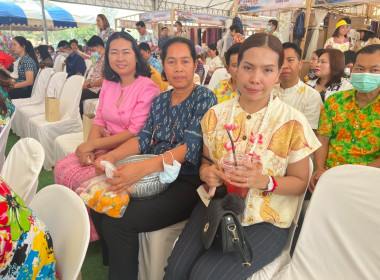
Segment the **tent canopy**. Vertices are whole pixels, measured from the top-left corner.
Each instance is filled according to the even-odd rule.
[[[19,5],[9,2],[0,2],[0,29],[25,30],[43,30],[43,22],[41,6],[36,2],[29,2]],[[57,6],[45,6],[45,10],[47,29],[50,30],[58,30],[73,27],[79,27],[94,24],[95,20],[95,16],[80,16],[74,15],[62,8]]]

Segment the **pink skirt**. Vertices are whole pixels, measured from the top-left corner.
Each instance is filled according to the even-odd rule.
[[[90,166],[82,167],[75,153],[74,153],[56,162],[54,169],[54,173],[55,183],[65,186],[76,192],[77,188],[83,183],[91,179],[96,177],[95,170],[94,166]],[[90,226],[90,242],[98,240],[99,238],[89,214]],[[88,214],[90,209],[87,206]]]

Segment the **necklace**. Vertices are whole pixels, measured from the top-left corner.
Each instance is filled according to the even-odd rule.
[[[253,137],[253,141],[252,139],[251,141],[253,144],[249,153],[250,156],[254,156],[254,152],[256,148],[258,143],[262,143],[262,133],[267,122],[269,117],[270,109],[272,104],[273,98],[273,92],[272,90],[268,103],[267,108],[263,117],[263,119],[260,126],[257,137]],[[235,112],[238,105],[238,99],[236,99],[233,105],[233,107],[231,113],[230,123],[226,125],[227,130],[232,130],[237,128],[237,125],[233,124]],[[225,144],[225,146],[228,150],[228,144]],[[250,134],[253,136],[253,133]]]

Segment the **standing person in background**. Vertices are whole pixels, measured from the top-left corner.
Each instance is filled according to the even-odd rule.
[[[152,34],[148,32],[147,32],[145,23],[142,21],[140,21],[136,23],[136,28],[140,35],[140,37],[138,41],[138,43],[142,43],[143,42],[148,43],[151,49],[151,52],[153,52],[157,49],[157,45],[158,45],[156,37]]]
[[[344,54],[340,51],[336,49],[328,49],[323,52],[319,58],[316,69],[316,75],[318,79],[308,81],[307,84],[317,90],[320,94],[323,102],[331,95],[338,92],[345,90],[352,89],[352,86],[347,78],[344,78],[344,66],[345,68]]]
[[[144,42],[143,42],[139,44],[139,49],[142,56],[147,63],[152,66],[160,73],[163,71],[161,63],[155,58],[151,55],[151,50],[148,44]]]
[[[163,46],[166,42],[168,40],[171,38],[168,34],[168,28],[166,27],[162,27],[162,36],[159,38],[158,43],[158,48],[157,52],[160,56],[161,52],[161,51],[163,47]]]
[[[335,28],[336,28],[332,36],[326,42],[324,46],[324,49],[337,49],[341,51],[342,52],[353,49],[353,46],[351,40],[347,35],[349,31],[350,27],[350,25],[345,19],[342,19],[336,24]]]
[[[238,43],[231,46],[228,50],[225,55],[226,64],[226,68],[227,72],[231,75],[231,79],[220,81],[213,91],[217,98],[219,103],[234,98],[237,94],[237,87],[236,82],[237,78],[236,76],[238,65],[238,53],[241,45],[242,44]]]
[[[98,14],[96,19],[96,23],[98,27],[98,36],[103,39],[104,44],[106,45],[109,38],[114,32],[115,31],[111,28],[108,20],[104,14]]]
[[[86,70],[86,67],[84,59],[71,49],[71,47],[67,41],[61,41],[58,46],[59,46],[60,50],[61,51],[65,53],[66,61],[66,72],[68,73],[68,77],[71,77],[72,75],[76,75],[78,74],[83,76]]]
[[[365,25],[360,28],[356,30],[356,31],[360,33],[360,40],[356,42],[355,49],[356,52],[368,45],[375,44],[380,44],[380,39],[378,38],[376,38],[375,33],[372,29],[371,25]]]
[[[30,98],[35,79],[38,73],[38,62],[35,53],[34,49],[30,41],[21,36],[15,36],[12,41],[12,48],[11,46],[12,53],[20,58],[18,65],[18,78],[15,83],[13,87],[9,92],[9,96],[11,99],[26,98]],[[11,72],[7,70],[4,66],[0,66],[0,69],[8,75],[11,76]]]
[[[181,37],[183,37],[184,33],[183,35],[184,32],[182,30],[182,23],[180,21],[176,21],[173,28],[174,34],[174,36]]]
[[[309,74],[304,77],[304,82],[306,83],[310,80],[318,79],[317,78],[315,74],[315,70],[318,62],[319,57],[324,51],[324,49],[319,49],[313,52],[309,62]]]
[[[230,34],[233,38],[232,44],[243,43],[245,39],[243,35],[241,33],[239,25],[235,24],[234,24],[230,26]]]
[[[93,65],[94,69],[87,79],[83,84],[82,88],[82,92],[80,104],[80,114],[83,115],[84,111],[83,105],[83,101],[89,99],[99,98],[99,93],[101,89],[103,81],[104,59],[105,52],[104,43],[102,39],[98,36],[94,35],[88,42],[88,46],[91,52],[93,57],[97,59],[96,63]]]
[[[42,69],[47,68],[45,67],[52,68],[54,63],[52,58],[49,53],[48,48],[46,45],[41,45],[36,48],[36,53],[38,58],[39,64],[39,68]]]
[[[283,41],[280,34],[277,30],[278,26],[278,21],[276,19],[272,19],[268,21],[267,30],[268,34],[270,34],[276,36],[282,43]]]
[[[84,60],[89,59],[91,58],[85,54],[85,53],[81,51],[79,47],[78,42],[76,39],[73,39],[69,41],[69,43],[71,47],[72,50],[74,51],[84,59]]]

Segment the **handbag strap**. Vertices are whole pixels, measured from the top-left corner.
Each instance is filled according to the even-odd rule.
[[[242,259],[242,266],[251,266],[251,265],[253,258],[253,251],[243,228],[239,222],[236,222],[237,217],[235,215],[231,215],[234,216],[234,223],[232,224],[227,225],[227,229],[230,231],[233,236],[232,241],[235,246],[238,250],[239,253]],[[241,235],[243,240],[241,242],[239,239],[239,235],[238,237],[237,231],[239,231]],[[247,256],[246,251],[244,247],[248,247],[248,250],[250,257]]]

